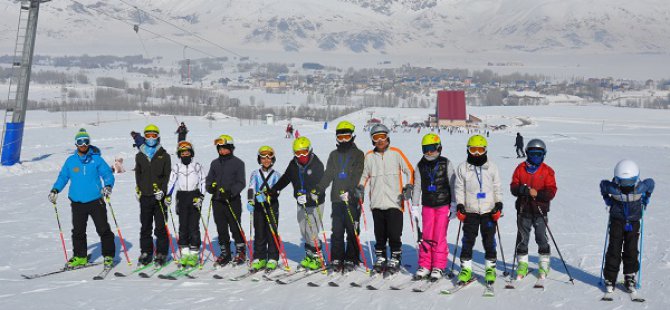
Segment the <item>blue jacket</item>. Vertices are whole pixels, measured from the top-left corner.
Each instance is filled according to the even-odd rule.
[[[60,192],[70,180],[71,182],[69,189],[68,197],[72,202],[87,203],[101,198],[101,190],[103,186],[109,186],[113,187],[115,179],[110,167],[100,155],[100,150],[94,146],[90,146],[88,152],[81,157],[75,149],[74,154],[67,158],[52,188]],[[101,177],[104,185],[101,185]]]
[[[622,192],[618,184],[607,180],[602,180],[600,184],[601,194],[607,206],[610,206],[610,218],[629,221],[637,221],[641,219],[642,215],[642,207],[646,208],[646,206],[649,202],[650,197],[654,189],[655,184],[653,179],[646,179],[638,183],[637,183],[632,192],[626,194]]]

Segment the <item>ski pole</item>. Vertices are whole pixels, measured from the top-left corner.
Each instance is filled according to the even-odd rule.
[[[208,241],[209,245],[210,252],[217,260],[218,258],[213,250],[213,246],[210,238],[208,234],[208,226],[212,208],[212,201],[210,198],[210,203],[208,212],[207,219],[204,225],[204,229],[206,233],[204,240],[203,238],[201,261],[205,261],[203,260],[207,258],[204,256],[204,252],[206,248],[207,244]],[[202,217],[202,212],[200,216]]]
[[[214,252],[212,246],[210,238],[208,233],[207,224],[206,224],[201,211],[201,207],[200,205],[196,205],[199,215],[202,224],[205,229],[204,234],[205,234],[203,239],[202,250],[200,254],[200,261],[199,263],[200,267],[198,268],[202,269],[203,265],[204,258],[204,254],[206,247],[206,246],[209,241],[210,251],[216,260],[218,260],[218,258]],[[210,206],[211,208],[211,203]]]
[[[251,259],[253,256],[253,250],[247,239],[244,231],[241,225],[241,224],[232,208],[232,206],[230,202],[230,200],[226,199],[226,202],[232,215],[234,220],[236,223],[244,243],[247,245],[248,249],[249,264],[251,264]],[[218,190],[223,194],[225,194],[225,191],[222,187]]]
[[[105,199],[107,203],[108,204],[116,227],[118,232],[120,241],[126,258],[128,265],[131,266],[132,264],[129,258],[125,242],[122,236],[121,231],[116,218],[115,215],[112,205],[110,201],[110,197],[106,195]]]
[[[269,196],[267,196],[267,200],[271,210],[272,216],[275,221],[274,226],[270,219],[266,207],[265,203],[261,202],[261,207],[264,213],[267,222],[277,250],[280,254],[284,263],[286,270],[290,270],[290,266],[289,266],[284,247],[278,232],[278,227],[271,204],[269,200]],[[258,192],[257,195],[261,195]]]
[[[353,216],[349,207],[349,205],[348,201],[344,201],[347,211],[349,217],[351,222],[354,229],[354,234],[356,238],[357,244],[365,266],[366,268],[366,273],[369,273],[370,271],[362,246],[360,240],[358,232],[356,229],[356,225]],[[363,210],[362,205],[362,201],[361,204],[361,210]],[[369,246],[369,241],[368,243],[368,248]]]
[[[459,226],[458,228],[456,241],[454,245],[454,251],[452,255],[452,262],[450,270],[448,274],[449,279],[450,278],[453,278],[454,276],[453,272],[455,263],[456,255],[458,251],[458,246],[460,235],[462,223],[463,222],[459,221]]]
[[[59,217],[59,215],[56,203],[53,203],[54,208],[58,225],[60,236],[61,241],[64,254],[66,262],[66,265],[69,260],[67,252],[65,243],[62,229]]]
[[[501,238],[499,228],[497,221],[496,222],[496,232],[497,230],[499,244],[502,258],[503,262],[504,269],[503,276],[507,277],[508,275],[509,277],[509,273],[507,269],[506,262],[504,255],[504,252]]]
[[[608,214],[608,221],[606,231],[605,240],[604,245],[602,258],[600,275],[599,284],[602,286],[604,286],[603,280],[604,270],[605,257],[608,244],[610,227],[611,223],[611,220]]]
[[[640,232],[640,246],[638,262],[639,262],[638,279],[636,286],[637,289],[640,289],[641,285],[642,267],[642,263],[641,265],[642,259],[643,247],[644,225],[644,214],[647,206],[643,206],[642,211],[641,217]]]
[[[302,206],[309,229],[309,230],[316,231],[315,237],[311,239],[314,243],[315,248],[320,261],[321,262],[322,270],[325,274],[326,271],[325,267],[326,268],[324,260],[323,255],[318,244],[318,238],[316,237],[318,234],[318,228],[315,230],[311,222],[307,208],[305,204],[300,204],[298,205]],[[318,204],[317,207],[315,208],[318,208]]]
[[[361,212],[361,216],[363,219],[364,227],[364,231],[366,235],[368,251],[370,256],[370,261],[372,264],[373,260],[373,256],[372,255],[373,251],[371,246],[369,232],[368,234],[367,222],[364,209],[362,198],[358,198],[360,199],[358,200]],[[365,261],[365,257],[361,246],[359,237],[358,236],[358,232],[356,231],[356,227],[354,227],[355,233],[357,237],[358,245],[361,250],[361,254],[363,254],[363,258]],[[349,211],[348,202],[346,202],[347,208]],[[366,264],[366,270],[367,268],[367,262]],[[353,222],[353,217],[352,219],[352,224]],[[348,215],[351,217],[351,214]]]
[[[174,247],[170,231],[168,226],[168,222],[164,209],[163,205],[161,200],[156,200],[158,201],[162,216],[163,216],[165,229],[166,230],[166,234],[169,241],[169,244],[172,249],[173,259],[175,263],[178,263],[175,246]]]
[[[323,224],[322,217],[323,217],[321,209],[317,207],[317,211],[319,222],[321,226],[321,231],[322,231],[325,249],[326,256],[328,257],[328,261],[331,261],[331,254],[329,249],[328,246],[327,238],[324,225]],[[318,207],[320,204],[317,198],[315,201]]]
[[[551,231],[544,214],[541,209],[540,206],[537,206],[539,212],[551,237],[552,241],[554,244],[560,257],[566,271],[569,277],[569,281],[574,285],[574,280],[569,271],[558,246],[553,235],[552,231]]]
[[[179,243],[179,238],[178,231],[176,228],[174,220],[174,217],[171,210],[171,207],[168,205],[167,207],[170,219],[172,223],[173,228],[173,232],[175,232],[175,236],[177,243],[178,245]],[[153,184],[154,192],[157,192],[159,189],[156,183]],[[180,252],[180,256],[181,258],[181,254]],[[167,218],[166,221],[167,223]]]

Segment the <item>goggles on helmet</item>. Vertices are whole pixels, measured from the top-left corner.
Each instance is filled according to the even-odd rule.
[[[258,154],[258,156],[262,158],[266,158],[270,159],[274,158],[274,152],[268,151],[263,151]]]
[[[541,149],[530,149],[526,152],[528,157],[540,157],[545,155],[545,151]]]
[[[424,154],[430,152],[434,152],[438,151],[439,147],[439,144],[433,144],[429,145],[426,145],[422,146],[422,150]]]
[[[376,143],[383,140],[386,140],[388,137],[387,133],[381,132],[372,135],[372,141]]]
[[[154,132],[146,132],[145,134],[144,132],[144,137],[148,139],[155,139],[159,137],[158,133]]]
[[[302,149],[300,150],[296,150],[294,153],[296,157],[301,157],[308,156],[310,152],[310,150],[308,149]]]
[[[90,139],[86,137],[83,137],[75,140],[75,145],[78,146],[88,146],[90,143]]]
[[[628,178],[622,179],[624,178],[615,178],[616,183],[623,187],[630,187],[634,186],[637,182],[638,181],[638,177],[636,176],[637,177]]]
[[[351,140],[353,136],[351,133],[343,133],[341,134],[337,134],[336,136],[336,140],[339,142],[347,142]]]
[[[486,147],[480,146],[469,146],[468,148],[468,152],[472,155],[480,156],[485,154],[486,152]]]

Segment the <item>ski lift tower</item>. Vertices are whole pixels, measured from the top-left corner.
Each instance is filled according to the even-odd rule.
[[[2,138],[2,143],[1,164],[5,166],[10,166],[19,162],[23,135],[24,124],[28,101],[27,101],[36,36],[38,16],[40,4],[52,0],[22,0],[21,3],[17,33],[15,44],[14,59],[12,65],[12,76],[10,80],[6,113],[5,114]]]

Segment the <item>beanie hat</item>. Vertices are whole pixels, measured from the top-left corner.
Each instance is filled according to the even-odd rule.
[[[75,141],[80,139],[82,138],[86,138],[90,139],[90,137],[86,130],[83,128],[81,128],[77,134],[75,136]]]

